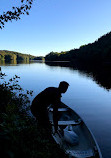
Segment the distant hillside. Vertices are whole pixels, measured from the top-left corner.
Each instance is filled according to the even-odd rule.
[[[82,46],[78,49],[73,49],[69,51],[59,53],[55,52],[52,52],[47,55],[46,55],[45,59],[48,61],[55,61],[59,60],[62,61],[60,60],[69,61],[73,61],[77,60],[80,61],[93,63],[93,62],[97,63],[95,62],[109,62],[107,63],[111,62],[111,32],[109,33],[108,33],[101,37],[93,43],[92,43],[85,45]]]
[[[27,55],[29,54],[24,54],[17,52],[5,50],[0,50],[0,60],[10,61],[11,60],[17,60],[18,61],[23,60],[27,61],[32,60],[42,60],[42,57],[38,57],[30,55],[31,54]]]

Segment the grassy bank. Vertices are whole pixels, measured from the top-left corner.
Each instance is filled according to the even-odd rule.
[[[30,94],[32,94],[32,92],[27,91],[25,94],[23,90],[18,84],[19,77],[15,75],[14,77],[7,82],[5,82],[4,78],[5,74],[2,74],[0,80],[4,80],[0,85],[0,155],[2,155],[2,158],[18,158],[22,157],[33,158],[60,158],[58,157],[66,158],[66,156],[64,153],[54,141],[51,136],[50,131],[46,130],[42,127],[38,127],[36,122],[34,118],[29,115],[28,116],[28,112],[30,107],[30,102],[28,96]]]

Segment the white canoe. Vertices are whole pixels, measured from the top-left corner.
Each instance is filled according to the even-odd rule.
[[[54,132],[53,113],[53,109],[51,105],[48,109],[49,119],[52,125],[52,135],[57,144],[59,144],[62,149],[68,154],[70,158],[102,158],[102,155],[98,145],[93,135],[84,122],[77,113],[66,105],[62,103],[59,106],[58,111],[59,115],[58,126],[58,133],[56,133]]]

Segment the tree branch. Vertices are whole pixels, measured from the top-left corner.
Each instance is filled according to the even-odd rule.
[[[16,20],[16,21],[20,19],[20,17],[22,14],[26,14],[29,15],[29,11],[31,8],[34,0],[21,0],[21,6],[19,7],[12,7],[12,10],[11,11],[3,12],[2,16],[1,14],[0,17],[0,29],[4,28],[5,23],[9,21],[13,22],[12,21],[12,20]]]

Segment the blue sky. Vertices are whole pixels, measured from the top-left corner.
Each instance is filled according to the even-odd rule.
[[[97,39],[101,36],[111,31],[111,0],[35,0],[31,10],[29,16],[25,15],[21,17],[21,20],[6,23],[4,30],[0,30],[0,50],[4,50],[17,51],[22,53],[31,54],[37,56],[41,55],[45,55],[52,51],[56,51],[59,52],[63,51],[67,51],[71,49],[78,48],[82,45],[94,42]],[[13,6],[20,6],[20,0],[0,0],[0,13],[9,10]]]

